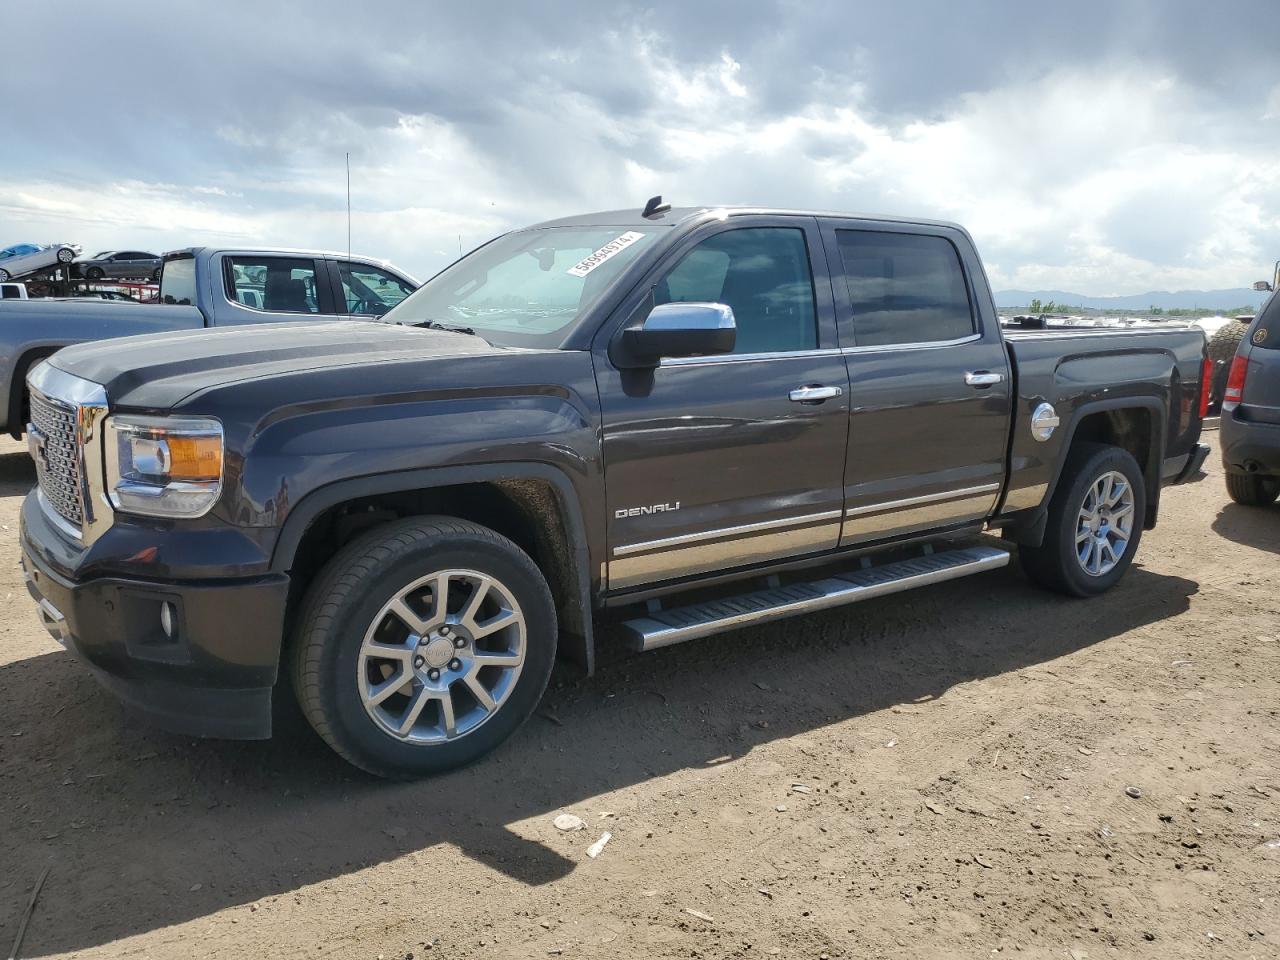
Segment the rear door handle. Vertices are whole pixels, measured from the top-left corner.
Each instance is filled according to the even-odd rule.
[[[971,371],[965,373],[965,380],[966,384],[976,387],[988,387],[1003,382],[1005,378],[1004,374],[1000,373],[985,371]]]
[[[836,386],[808,385],[792,389],[789,393],[789,399],[794,402],[803,403],[818,403],[841,396],[843,392],[842,388]]]

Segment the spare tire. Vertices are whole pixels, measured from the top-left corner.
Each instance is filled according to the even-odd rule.
[[[1210,412],[1214,414],[1220,412],[1232,359],[1235,355],[1245,336],[1249,322],[1233,321],[1219,328],[1208,341],[1208,357],[1214,364],[1210,398]]]

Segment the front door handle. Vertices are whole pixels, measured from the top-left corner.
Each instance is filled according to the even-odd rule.
[[[1005,379],[1003,373],[984,371],[972,371],[965,374],[965,380],[966,384],[976,387],[988,387],[1000,383]]]
[[[843,392],[842,388],[836,386],[808,385],[792,389],[789,393],[789,399],[794,402],[803,403],[818,403],[841,396]]]

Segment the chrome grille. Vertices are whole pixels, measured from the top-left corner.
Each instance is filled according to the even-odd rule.
[[[31,424],[35,432],[31,437],[33,458],[36,464],[39,487],[48,503],[56,513],[79,528],[83,522],[83,509],[81,495],[81,458],[77,435],[77,409],[44,397],[33,390],[30,394]]]

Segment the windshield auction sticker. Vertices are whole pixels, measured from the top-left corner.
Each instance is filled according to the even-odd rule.
[[[599,266],[629,246],[644,238],[645,234],[633,231],[629,231],[599,248],[569,269],[566,273],[580,278],[586,276]]]

